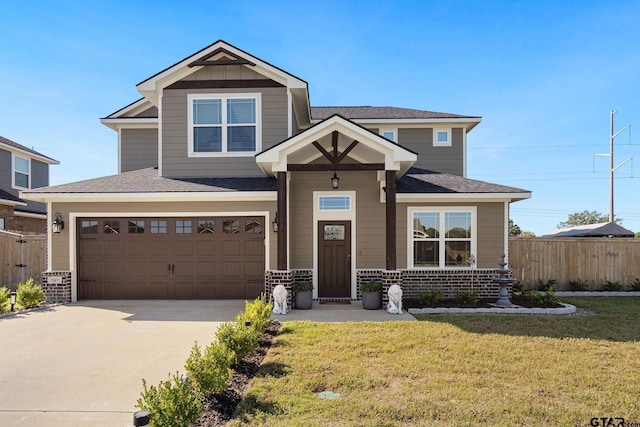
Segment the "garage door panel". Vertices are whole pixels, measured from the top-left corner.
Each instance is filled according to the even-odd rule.
[[[224,217],[213,215],[205,220],[211,225],[211,232],[197,233],[198,218],[82,218],[78,220],[78,278],[80,298],[254,298],[263,291],[265,254],[263,217]],[[156,229],[156,233],[150,233],[152,221],[166,223],[166,229]],[[81,222],[91,225],[83,228]],[[135,227],[126,225],[145,224]],[[191,223],[191,228],[184,226]]]

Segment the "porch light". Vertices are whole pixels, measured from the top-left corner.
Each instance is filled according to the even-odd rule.
[[[60,213],[56,213],[55,215],[55,219],[52,223],[52,229],[53,233],[59,234],[64,228],[64,221],[63,221]]]
[[[10,311],[13,312],[14,310],[14,306],[16,303],[17,294],[16,291],[11,291],[10,294]]]
[[[272,228],[273,232],[277,233],[278,231],[278,221],[277,212],[276,212],[274,220],[272,222]]]
[[[334,174],[332,178],[331,177],[332,188],[334,189],[338,189],[339,185],[339,182],[340,178],[338,177],[336,172],[334,172]]]

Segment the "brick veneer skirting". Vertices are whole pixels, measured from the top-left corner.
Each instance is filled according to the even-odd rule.
[[[288,291],[287,303],[290,307],[292,303],[292,296],[291,287],[293,283],[312,282],[313,273],[311,269],[297,269],[295,270],[267,270],[265,273],[265,293],[269,299],[272,295],[273,289],[278,285],[283,284]]]
[[[71,302],[72,297],[71,292],[71,271],[48,271],[42,273],[42,288],[46,298],[46,302],[56,303],[67,302]],[[61,283],[50,283],[53,282],[52,277],[56,277],[55,281],[61,281]]]

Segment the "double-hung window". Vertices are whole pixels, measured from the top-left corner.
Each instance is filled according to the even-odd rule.
[[[193,94],[188,96],[189,114],[189,135],[188,140],[190,156],[211,156],[232,155],[236,156],[251,155],[261,151],[260,100],[260,94],[227,94],[223,95],[205,94]]]
[[[409,208],[409,216],[412,226],[410,230],[410,253],[409,265],[415,268],[448,268],[469,267],[473,265],[469,261],[475,252],[476,244],[476,213],[475,208],[417,208]]]
[[[30,177],[31,173],[30,168],[30,159],[14,155],[13,158],[13,187],[19,189],[30,189]]]

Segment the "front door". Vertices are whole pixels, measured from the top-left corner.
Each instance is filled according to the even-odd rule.
[[[351,221],[318,221],[318,297],[323,298],[349,298],[351,295]]]

